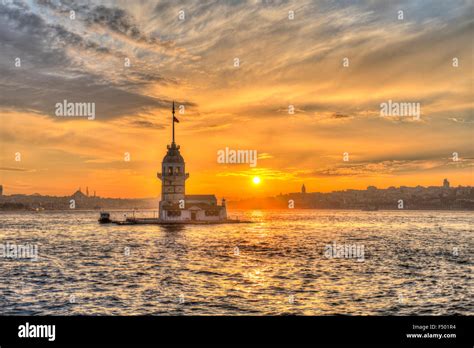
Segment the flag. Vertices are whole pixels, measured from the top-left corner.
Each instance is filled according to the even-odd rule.
[[[179,121],[173,114],[173,122],[179,123]]]

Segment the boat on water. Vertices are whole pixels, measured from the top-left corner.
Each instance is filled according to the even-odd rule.
[[[112,220],[110,217],[110,213],[106,212],[101,212],[98,220],[100,224],[104,224],[113,223],[119,225],[133,225],[144,224],[167,225],[183,225],[187,224],[198,225],[230,224],[243,223],[251,223],[251,221],[227,218],[225,219],[207,221],[197,220],[187,220],[173,221],[165,220],[157,218],[140,218],[130,217],[123,220]]]
[[[106,212],[100,212],[100,216],[98,220],[99,223],[103,224],[107,223],[111,223],[113,222],[110,218],[110,213]]]

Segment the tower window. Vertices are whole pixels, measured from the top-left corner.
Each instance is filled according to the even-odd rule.
[[[175,173],[179,174],[180,172],[180,167],[176,167],[175,169]]]
[[[170,165],[170,167],[168,167],[168,174],[172,174],[173,173],[173,169]]]

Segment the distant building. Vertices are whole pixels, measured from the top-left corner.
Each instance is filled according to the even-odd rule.
[[[175,116],[174,102],[173,101],[172,118],[173,116],[172,131],[172,144],[167,146],[167,153],[163,159],[162,164],[161,173],[156,174],[162,182],[162,196],[159,205],[159,214],[161,220],[173,222],[188,221],[219,221],[227,219],[226,204],[223,198],[222,205],[218,206],[216,197],[213,195],[185,195],[185,182],[189,177],[189,173],[185,173],[185,163],[183,158],[180,153],[180,146],[175,144],[174,129],[174,123],[178,121]]]
[[[306,193],[306,188],[304,184],[303,184],[301,189],[301,193],[304,194]]]
[[[71,195],[71,199],[72,198],[76,200],[81,200],[87,198],[87,196],[83,193],[82,192],[80,187],[78,190]]]
[[[0,196],[4,195],[3,194],[3,185],[0,185]]]
[[[450,184],[448,180],[445,178],[443,182],[443,188],[449,189],[450,188]]]

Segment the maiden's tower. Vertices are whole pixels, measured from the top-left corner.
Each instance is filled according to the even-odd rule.
[[[161,200],[159,204],[159,217],[162,222],[187,222],[215,222],[227,220],[227,214],[225,200],[222,198],[222,204],[218,205],[215,195],[204,194],[194,195],[186,195],[185,186],[186,181],[189,177],[189,173],[185,172],[185,162],[183,157],[180,152],[180,146],[175,143],[175,123],[180,123],[175,114],[175,107],[173,101],[172,112],[172,141],[170,145],[167,145],[167,152],[162,162],[161,171],[157,175],[162,183],[162,187]]]

